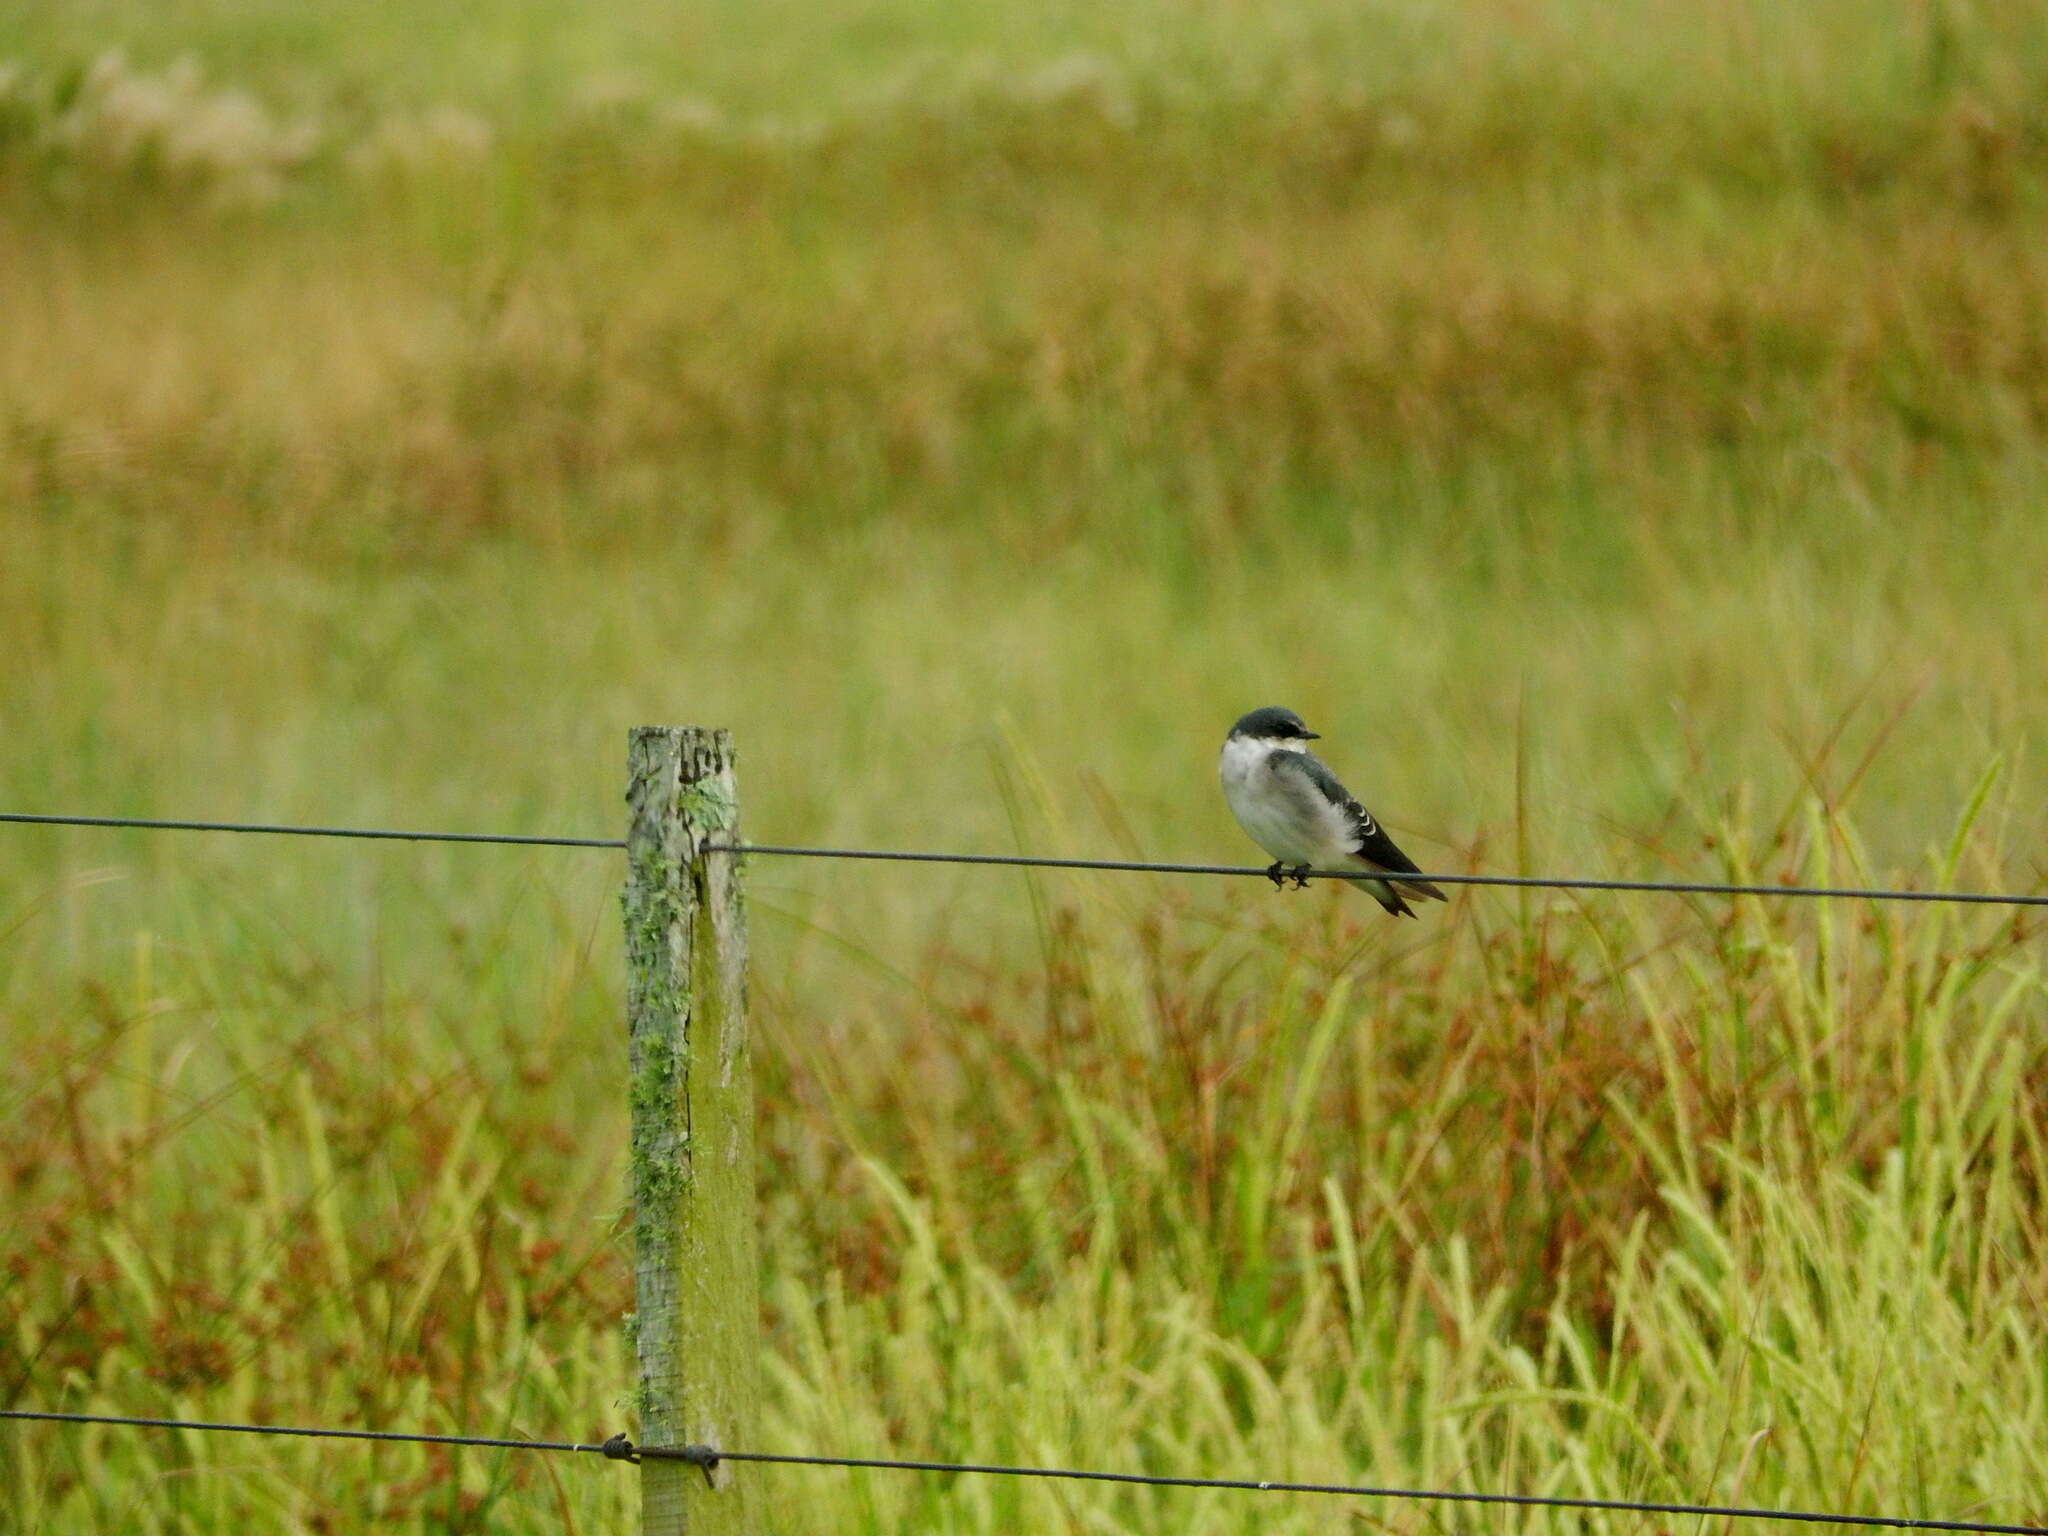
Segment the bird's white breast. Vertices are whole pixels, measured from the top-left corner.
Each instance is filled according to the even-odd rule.
[[[1309,814],[1273,780],[1268,758],[1276,751],[1301,750],[1294,746],[1235,736],[1226,740],[1219,762],[1219,775],[1226,802],[1246,832],[1271,856],[1285,863],[1331,867],[1344,851],[1331,836],[1335,828],[1326,824],[1324,815]]]

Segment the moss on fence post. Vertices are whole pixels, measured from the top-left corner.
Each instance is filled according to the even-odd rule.
[[[636,1249],[636,1312],[631,1326],[639,1365],[637,1438],[642,1445],[753,1448],[759,1318],[752,1132],[752,1085],[745,1003],[747,954],[738,859],[706,850],[739,839],[732,745],[727,732],[690,727],[640,727],[629,738],[627,873],[624,895],[631,1122],[630,1188]],[[647,1460],[642,1464],[643,1536],[756,1536],[759,1505],[748,1470],[723,1462],[708,1479],[699,1467],[675,1460]]]

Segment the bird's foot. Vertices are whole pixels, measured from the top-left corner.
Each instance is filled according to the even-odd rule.
[[[1287,872],[1294,882],[1295,889],[1301,889],[1307,887],[1312,866],[1308,864],[1302,864]]]
[[[1266,876],[1274,885],[1276,890],[1284,888],[1285,878],[1282,861],[1276,860],[1265,872]]]

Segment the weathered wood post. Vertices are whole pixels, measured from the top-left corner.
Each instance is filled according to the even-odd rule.
[[[628,873],[623,897],[630,1041],[631,1185],[636,1252],[636,1341],[640,1444],[753,1448],[759,1315],[752,1147],[752,1083],[745,1000],[747,954],[738,857],[706,850],[739,841],[733,750],[727,731],[691,727],[640,727],[630,733]],[[756,1536],[758,1508],[741,1468],[728,1461],[711,1473],[679,1459],[649,1459],[642,1462],[643,1536]]]

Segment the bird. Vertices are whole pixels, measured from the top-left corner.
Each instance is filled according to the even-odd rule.
[[[1337,872],[1360,869],[1396,876],[1418,876],[1418,867],[1305,743],[1321,738],[1290,709],[1271,706],[1253,710],[1236,721],[1223,744],[1218,768],[1225,800],[1245,832],[1276,861],[1265,873],[1279,889],[1289,877],[1302,888],[1312,871]],[[1441,889],[1421,877],[1358,881],[1391,916],[1417,916],[1404,897],[1448,900]]]

